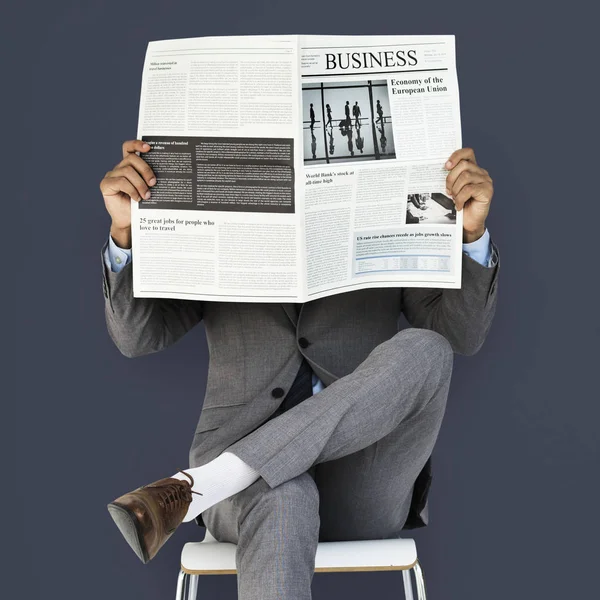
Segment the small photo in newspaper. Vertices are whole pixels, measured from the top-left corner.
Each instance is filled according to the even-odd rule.
[[[406,224],[419,224],[423,225],[438,224],[456,224],[456,209],[452,200],[444,194],[435,192],[407,194]]]
[[[307,166],[315,164],[333,164],[354,161],[367,161],[396,158],[387,80],[367,80],[337,82],[325,81],[302,84],[304,163]]]

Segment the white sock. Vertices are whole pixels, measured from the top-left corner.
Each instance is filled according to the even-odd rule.
[[[192,494],[192,501],[182,522],[190,522],[206,509],[220,501],[233,495],[246,488],[260,477],[259,473],[240,459],[234,453],[225,452],[206,464],[199,467],[183,469],[193,477],[194,481],[193,490],[203,495]],[[190,482],[184,474],[178,472],[171,477]]]

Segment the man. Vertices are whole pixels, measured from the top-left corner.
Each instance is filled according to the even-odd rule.
[[[316,120],[315,113],[312,102],[310,105],[310,129],[312,130],[314,129],[314,125]]]
[[[346,127],[350,129],[351,125],[350,110],[349,101],[346,101],[345,108],[344,106],[345,115],[345,119]]]
[[[375,122],[377,123],[381,122],[383,127],[384,120],[383,122],[383,109],[379,99],[376,102],[376,111],[378,115],[378,117]]]
[[[326,126],[331,126],[332,128],[332,113],[331,108],[329,104],[326,104],[327,121]]]
[[[352,108],[352,113],[355,119],[355,126],[358,130],[360,127],[360,118],[361,112],[360,107],[358,103],[358,101],[356,101],[354,106]]]
[[[204,523],[217,540],[237,543],[238,597],[242,600],[310,600],[316,548],[319,541],[399,537],[402,530],[428,524],[427,500],[431,478],[431,457],[445,409],[454,353],[473,355],[485,341],[495,309],[499,261],[485,225],[494,188],[488,172],[478,166],[473,150],[466,148],[453,152],[447,163],[447,193],[464,215],[462,289],[384,288],[350,292],[301,304],[264,304],[133,298],[130,199],[149,198],[157,179],[141,155],[151,149],[138,139],[123,144],[123,160],[105,175],[99,187],[112,220],[109,238],[102,251],[106,322],[112,340],[126,357],[138,357],[171,346],[203,319],[211,357],[205,400],[190,451],[190,468],[128,493],[109,504],[109,511],[125,538],[143,562],[150,560],[182,521]],[[403,312],[411,326],[398,332],[398,319]]]

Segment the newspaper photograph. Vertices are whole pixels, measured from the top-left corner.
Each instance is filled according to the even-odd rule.
[[[194,38],[149,42],[144,64],[137,136],[152,147],[144,157],[158,178],[150,199],[132,203],[132,253],[134,296],[244,302],[304,302],[339,293],[372,287],[461,287],[462,217],[445,191],[445,160],[462,145],[454,36],[243,36]]]

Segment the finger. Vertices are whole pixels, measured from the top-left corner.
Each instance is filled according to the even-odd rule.
[[[100,188],[103,196],[112,196],[120,193],[124,193],[132,199],[137,201],[141,200],[138,192],[135,186],[124,176],[115,176],[111,177],[107,177],[101,181]]]
[[[152,186],[156,184],[156,177],[152,169],[145,160],[134,153],[132,153],[122,160],[116,168],[118,168],[130,165],[140,174],[148,186]]]
[[[481,183],[477,184],[466,184],[453,199],[456,207],[460,211],[469,200],[473,199],[477,200],[479,198],[483,199],[491,197],[491,185],[487,183]]]
[[[134,167],[130,165],[126,165],[113,171],[114,176],[125,176],[137,190],[140,197],[146,199],[150,198],[150,191],[147,184],[142,177]]]
[[[458,177],[450,190],[453,197],[460,193],[461,189],[466,185],[472,184],[485,183],[489,181],[484,175],[470,171],[464,170]]]
[[[455,196],[453,198],[457,211],[461,211],[466,203],[471,197],[474,190],[474,184],[468,184],[462,188],[460,192]]]
[[[125,158],[128,154],[138,152],[146,152],[150,150],[150,145],[145,142],[141,140],[129,140],[124,142],[122,146],[122,150],[123,158]]]
[[[469,148],[462,148],[452,153],[448,160],[445,164],[445,168],[449,170],[453,168],[458,162],[462,160],[466,160],[477,164],[474,153],[473,149]]]
[[[446,187],[449,192],[452,190],[455,182],[462,173],[466,171],[482,174],[482,175],[487,174],[487,172],[470,161],[462,160],[449,172],[446,178]]]

